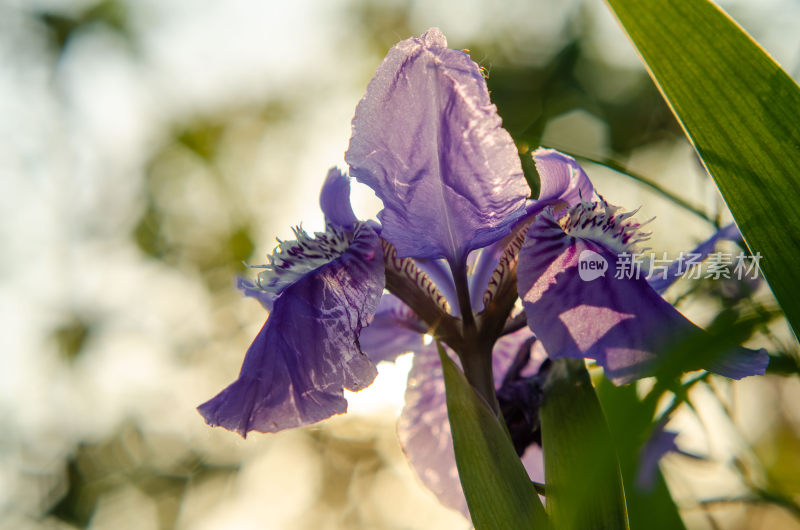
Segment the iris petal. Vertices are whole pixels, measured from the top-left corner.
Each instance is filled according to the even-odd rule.
[[[372,382],[376,374],[376,367],[359,348],[358,338],[361,330],[375,311],[384,287],[383,261],[378,235],[369,227],[363,224],[356,233],[350,246],[341,256],[307,274],[286,288],[276,300],[267,321],[248,350],[238,379],[212,399],[197,408],[209,425],[223,427],[245,436],[250,431],[271,432],[309,424],[346,411],[343,389],[360,390]]]
[[[397,430],[399,439],[409,463],[425,486],[434,493],[441,503],[447,507],[456,510],[469,517],[468,509],[459,478],[456,465],[451,432],[447,413],[445,388],[441,364],[435,344],[430,344],[415,353],[405,396],[405,405],[398,422]]]
[[[571,206],[581,201],[591,201],[594,194],[594,189],[587,175],[578,163],[571,157],[552,149],[540,148],[533,153],[536,168],[540,178],[540,192],[537,201],[562,201]]]
[[[359,341],[362,349],[375,364],[381,361],[393,361],[403,353],[411,351],[419,351],[423,344],[422,335],[425,331],[427,326],[419,319],[409,307],[392,294],[384,294],[379,304],[373,319],[367,327],[362,330]]]
[[[514,234],[522,228],[537,213],[549,205],[565,204],[569,207],[579,204],[583,200],[589,200],[596,196],[593,186],[584,171],[573,158],[551,149],[539,148],[533,154],[540,181],[539,199],[526,201],[526,214],[517,220]],[[515,237],[513,233],[481,250],[475,266],[470,286],[471,303],[474,311],[479,312],[483,309],[483,297],[493,273],[509,242]]]
[[[667,351],[687,337],[703,336],[702,331],[657,294],[645,279],[634,275],[630,278],[615,274],[616,254],[597,241],[567,235],[550,210],[544,210],[532,225],[520,254],[517,272],[519,293],[525,307],[529,325],[551,357],[592,358],[604,368],[607,376],[618,385],[653,373],[659,352]],[[687,366],[688,369],[704,368],[734,379],[764,373],[769,358],[764,350],[754,351],[731,344],[724,355],[713,360],[700,361],[699,366]],[[587,281],[581,278],[579,271],[580,256],[585,251],[593,252],[596,260],[603,259],[608,267],[605,273]]]
[[[523,174],[517,150],[511,137],[501,126],[501,120],[489,98],[487,86],[480,69],[465,52],[448,49],[446,40],[438,29],[431,29],[419,38],[409,38],[392,48],[374,76],[356,110],[349,149],[345,156],[351,175],[372,188],[383,202],[384,208],[378,215],[383,227],[381,236],[394,244],[400,257],[464,259],[469,250],[485,246],[507,234],[511,223],[518,216],[530,191]]]
[[[320,207],[325,216],[326,221],[340,227],[349,227],[358,221],[352,209],[350,198],[350,181],[338,168],[334,167],[329,170],[320,194]]]
[[[519,222],[529,219],[533,216],[549,206],[559,207],[559,205],[574,206],[583,201],[594,201],[597,196],[592,184],[585,172],[573,158],[551,149],[539,148],[533,154],[534,159],[540,180],[540,191],[538,199],[527,201],[525,214],[521,217]]]

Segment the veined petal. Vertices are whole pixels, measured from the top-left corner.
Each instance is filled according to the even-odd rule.
[[[350,180],[337,167],[331,167],[327,175],[320,194],[320,207],[325,216],[327,222],[339,227],[349,227],[356,223],[357,219],[352,209],[350,198]]]
[[[568,206],[572,206],[582,201],[592,201],[594,196],[594,189],[588,177],[580,165],[571,157],[552,149],[538,148],[533,154],[536,168],[540,178],[540,191],[538,201],[543,202],[564,201]]]
[[[469,250],[485,246],[508,233],[509,225],[519,215],[529,192],[516,148],[509,134],[503,129],[480,69],[465,52],[448,49],[446,39],[438,29],[431,29],[419,38],[409,38],[392,48],[369,84],[365,95],[358,105],[353,121],[350,145],[345,157],[352,176],[371,187],[383,202],[384,208],[378,215],[383,227],[381,235],[395,246],[400,257],[464,259]]]
[[[484,308],[483,298],[487,288],[489,280],[496,269],[505,251],[511,236],[507,235],[502,239],[491,244],[475,252],[479,253],[475,261],[469,283],[471,307],[475,313],[481,312]]]
[[[415,352],[421,350],[423,343],[423,338],[422,334],[426,332],[427,327],[408,306],[395,296],[387,293],[381,299],[373,319],[367,327],[362,330],[359,341],[361,348],[375,364],[381,361],[393,361],[403,353],[411,351]]]
[[[440,259],[434,260],[422,258],[415,258],[414,262],[419,270],[423,272],[428,276],[439,291],[447,301],[451,311],[454,316],[460,316],[460,311],[458,305],[458,300],[455,286],[451,270],[446,261]]]
[[[347,406],[342,389],[360,390],[372,382],[376,374],[375,366],[359,348],[358,337],[377,307],[384,285],[383,260],[378,236],[369,226],[361,224],[357,229],[349,248],[332,261],[308,273],[281,291],[265,324],[248,350],[238,379],[212,399],[197,408],[210,426],[221,426],[245,436],[249,431],[272,432],[309,424],[346,411]]]
[[[452,438],[447,412],[445,386],[436,345],[432,343],[415,353],[406,391],[405,404],[398,423],[398,436],[410,464],[420,479],[437,497],[443,505],[461,512],[469,520],[469,512],[458,475]],[[500,386],[519,349],[531,336],[530,330],[525,329],[500,338],[493,349],[493,365],[496,387]],[[544,467],[541,451],[532,446],[524,454],[522,460],[532,479],[542,483],[544,478]],[[537,356],[529,363],[537,367],[542,360]]]
[[[540,191],[538,199],[526,201],[525,213],[520,220],[527,220],[548,206],[552,206],[561,213],[563,206],[571,207],[584,201],[595,201],[598,197],[587,175],[578,163],[571,157],[552,149],[538,148],[533,154],[534,159],[540,179]]]
[[[408,377],[408,385],[405,396],[405,405],[398,422],[397,431],[400,442],[409,463],[425,486],[434,493],[443,505],[460,512],[469,519],[469,513],[457,471],[452,438],[447,412],[445,387],[441,365],[435,343],[424,347],[415,353],[411,370]]]
[[[521,252],[517,271],[519,293],[525,307],[529,325],[551,357],[593,358],[605,369],[606,375],[618,385],[651,374],[659,354],[686,337],[700,336],[701,330],[687,319],[650,287],[645,279],[635,274],[619,274],[621,253],[642,237],[637,231],[637,224],[629,220],[630,215],[604,203],[601,207],[597,203],[578,206],[558,220],[549,208],[540,214],[531,226]],[[764,373],[769,358],[764,350],[754,351],[731,344],[727,354],[702,367],[728,377],[735,378]],[[583,279],[579,269],[581,262],[586,262]],[[696,370],[702,366],[685,367]]]

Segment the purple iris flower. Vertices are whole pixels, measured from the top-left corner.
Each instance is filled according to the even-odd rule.
[[[610,204],[596,194],[589,200],[583,200],[560,211],[549,206],[537,215],[528,232],[519,256],[518,285],[530,328],[542,342],[551,357],[591,358],[604,368],[606,376],[618,385],[652,374],[659,360],[658,353],[680,346],[681,339],[700,335],[700,329],[669,304],[634,267],[627,267],[624,258],[636,254],[637,244],[648,238],[630,213]],[[763,349],[756,351],[731,344],[724,354],[686,369],[705,369],[734,379],[765,373],[769,355]],[[587,260],[591,260],[608,270],[591,278],[582,277],[580,269]],[[552,160],[554,164],[570,165],[575,161],[561,154],[562,161]],[[657,284],[660,291],[669,284]]]
[[[296,228],[296,240],[281,242],[253,282],[240,280],[240,289],[259,300],[270,315],[246,354],[238,379],[198,409],[207,421],[245,435],[250,431],[270,432],[309,424],[346,411],[343,389],[361,390],[375,379],[375,364],[411,350],[415,355],[398,433],[407,455],[423,481],[449,506],[467,513],[457,476],[445,406],[444,384],[435,346],[423,344],[426,333],[445,345],[477,392],[495,413],[504,416],[515,446],[534,479],[543,480],[537,415],[549,357],[594,358],[613,382],[622,383],[651,374],[664,343],[699,329],[668,304],[645,279],[615,278],[613,272],[586,282],[579,275],[580,254],[587,250],[610,264],[645,237],[631,215],[603,201],[576,160],[550,149],[539,149],[533,154],[541,182],[539,199],[531,200],[515,144],[503,128],[480,68],[463,51],[451,50],[440,30],[434,29],[396,44],[378,69],[354,115],[351,142],[345,156],[352,176],[372,188],[383,203],[379,224],[357,220],[349,204],[349,181],[339,170],[330,170],[319,198],[327,223],[325,232],[311,236]],[[703,367],[734,378],[765,372],[767,354],[732,345],[728,353]]]
[[[257,297],[270,311],[269,317],[247,352],[238,379],[198,409],[210,426],[222,426],[245,437],[249,431],[271,432],[309,424],[346,411],[343,389],[358,390],[370,385],[377,373],[374,364],[360,349],[358,340],[361,329],[367,325],[377,307],[384,288],[384,275],[382,253],[378,235],[369,224],[358,222],[349,207],[349,181],[337,170],[331,170],[323,187],[320,203],[326,216],[327,230],[312,237],[299,228],[294,231],[298,240],[281,242],[259,275],[257,284],[244,284],[246,292]]]

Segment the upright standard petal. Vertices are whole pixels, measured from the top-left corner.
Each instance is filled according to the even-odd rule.
[[[552,149],[538,148],[533,154],[534,160],[540,180],[540,193],[537,199],[527,201],[525,214],[521,217],[520,222],[525,221],[549,206],[553,206],[557,212],[563,212],[564,206],[571,207],[583,201],[591,201],[598,198],[590,180],[579,164],[571,157]]]
[[[702,331],[653,290],[624,259],[631,245],[641,238],[637,224],[617,208],[601,201],[579,204],[557,220],[551,209],[543,211],[532,224],[521,252],[517,271],[519,293],[525,307],[529,325],[551,357],[592,358],[604,368],[607,376],[618,385],[653,373],[659,355],[689,337],[701,337]],[[764,373],[769,358],[764,350],[754,351],[730,343],[725,354],[714,359],[697,360],[687,359],[686,370],[704,368],[734,379]]]
[[[359,348],[358,336],[376,310],[384,285],[383,259],[378,236],[366,223],[357,227],[349,247],[339,257],[308,273],[281,291],[265,324],[248,350],[238,379],[214,398],[200,406],[198,410],[209,425],[224,427],[245,437],[249,431],[272,432],[309,424],[346,411],[347,406],[342,389],[360,390],[372,382],[376,374],[375,366]]]
[[[431,29],[419,38],[409,38],[392,48],[369,84],[365,95],[358,105],[353,121],[350,145],[345,157],[352,176],[371,187],[383,202],[385,208],[378,214],[383,226],[382,237],[394,244],[400,257],[464,259],[469,250],[485,246],[507,234],[509,225],[519,214],[530,191],[525,180],[516,148],[510,136],[501,126],[501,120],[491,102],[481,70],[465,52],[448,49],[446,39],[438,29]]]
[[[594,197],[594,189],[587,175],[578,163],[571,157],[552,149],[538,148],[533,154],[536,168],[540,178],[540,192],[537,200],[541,202],[564,201],[568,206],[572,206],[582,201],[591,201]]]
[[[327,175],[320,194],[320,207],[325,216],[327,222],[339,227],[349,227],[356,223],[357,219],[352,209],[350,198],[350,181],[337,167],[331,167]]]

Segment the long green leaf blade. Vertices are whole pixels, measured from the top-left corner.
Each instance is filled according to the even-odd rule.
[[[650,489],[641,489],[637,483],[642,445],[650,433],[656,402],[643,402],[638,399],[635,385],[615,386],[603,376],[597,385],[597,394],[601,404],[617,450],[625,493],[629,522],[631,530],[681,530],[685,527],[660,471],[656,469],[654,483]]]
[[[761,268],[770,286],[796,333],[800,328],[800,281],[797,274],[797,256],[800,249],[800,210],[794,203],[800,193],[800,88],[735,22],[708,0],[606,0],[633,42],[655,81],[720,190],[752,252],[762,254]]]
[[[545,400],[540,412],[545,467],[547,507],[554,528],[565,530],[607,529],[628,529],[625,498],[616,450],[598,399],[582,360],[561,358],[553,360],[545,387]]]
[[[473,522],[476,530],[539,529],[548,529],[547,518],[534,486],[515,451],[504,426],[472,388],[460,370],[439,345],[439,351],[445,381],[447,405],[459,475]]]

